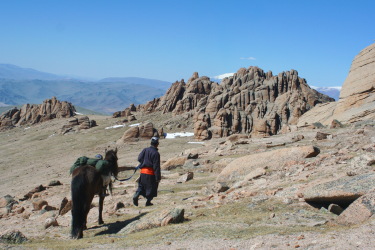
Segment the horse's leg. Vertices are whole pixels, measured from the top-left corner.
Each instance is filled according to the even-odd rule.
[[[106,187],[104,187],[101,190],[100,194],[99,192],[99,214],[98,223],[100,224],[104,224],[104,222],[102,218],[103,205],[104,203],[105,193]]]

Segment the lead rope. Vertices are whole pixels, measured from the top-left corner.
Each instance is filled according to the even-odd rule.
[[[123,181],[127,181],[131,179],[135,174],[138,169],[139,169],[140,165],[138,165],[135,169],[133,173],[130,177],[123,179],[119,179],[115,176],[114,175],[115,180],[122,182]]]

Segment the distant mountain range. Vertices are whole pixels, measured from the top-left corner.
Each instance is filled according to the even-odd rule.
[[[143,104],[153,99],[164,95],[167,89],[171,86],[170,82],[158,80],[134,77],[113,77],[107,78],[97,81],[87,81],[43,72],[27,68],[23,68],[9,64],[0,64],[0,107],[22,105],[27,103],[34,104],[41,104],[43,100],[52,98],[54,96],[61,101],[67,101],[77,106],[105,114],[112,114],[113,112],[123,110],[131,104]],[[312,87],[318,91],[338,100],[340,91],[340,87]],[[220,82],[220,79],[213,78],[213,81]]]
[[[337,102],[339,99],[341,89],[341,87],[321,87],[309,86],[317,91],[335,99]]]
[[[164,81],[134,77],[114,78],[106,78],[99,81],[87,81],[79,80],[38,71],[33,69],[26,69],[14,65],[4,64],[0,64],[0,106],[13,105],[21,105],[26,103],[35,104],[40,104],[43,100],[51,98],[55,95],[58,100],[71,102],[74,105],[106,114],[110,114],[124,109],[132,103],[136,105],[141,104],[165,94],[166,90],[170,87],[171,83]]]

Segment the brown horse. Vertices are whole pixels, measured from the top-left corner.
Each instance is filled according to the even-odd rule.
[[[72,174],[71,190],[72,202],[72,221],[71,238],[78,239],[83,237],[83,230],[86,229],[87,217],[95,194],[99,194],[99,214],[98,223],[103,224],[104,222],[102,216],[103,205],[107,187],[105,182],[109,179],[111,175],[117,177],[118,172],[117,155],[117,149],[106,151],[104,160],[108,161],[108,171],[104,174],[98,171],[95,167],[88,165],[82,166],[75,169]],[[109,182],[109,186],[111,192],[111,182]]]

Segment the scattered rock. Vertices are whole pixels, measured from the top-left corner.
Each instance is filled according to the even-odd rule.
[[[151,212],[142,217],[138,220],[134,221],[129,224],[118,233],[127,234],[145,230],[158,227],[165,226],[172,223],[180,223],[184,221],[184,209],[179,208],[175,208],[171,210],[166,210],[161,212],[157,211]]]
[[[59,181],[57,180],[53,180],[47,185],[50,186],[58,186],[63,184]]]
[[[215,184],[212,189],[214,193],[215,192],[217,193],[226,192],[228,190],[229,190],[230,187],[227,185],[225,184],[227,183],[218,182],[216,183]]]
[[[348,208],[344,210],[336,220],[337,224],[348,225],[353,225],[362,223],[369,219],[370,217],[374,215],[375,211],[375,191],[371,191],[371,192],[365,194],[353,202]]]
[[[20,214],[24,212],[25,210],[25,208],[23,207],[19,207],[15,209],[15,212],[18,214]]]
[[[125,206],[123,202],[117,202],[115,205],[114,210],[116,211],[120,209],[125,207]]]
[[[59,215],[63,215],[70,211],[72,208],[72,202],[71,200],[67,200],[67,198],[64,198],[60,206],[59,213]]]
[[[292,141],[295,142],[296,142],[300,141],[304,139],[304,136],[300,134],[298,135],[297,135],[293,137],[292,136]]]
[[[10,230],[12,231],[7,231],[0,235],[0,242],[8,244],[18,244],[23,243],[29,240],[19,231],[17,230]]]
[[[195,154],[189,153],[187,157],[187,159],[198,159],[199,154],[197,153]]]
[[[37,200],[36,200],[32,202],[33,208],[34,210],[38,211],[42,209],[44,207],[42,206],[48,205],[48,202],[44,200],[40,199],[39,199]]]
[[[7,195],[1,198],[0,199],[0,208],[2,208],[10,205],[11,204],[18,203],[13,199],[15,198],[9,195]]]
[[[330,127],[331,129],[336,128],[342,128],[343,126],[343,124],[337,120],[335,119],[333,120],[332,121]]]
[[[337,215],[339,215],[345,210],[342,207],[336,204],[330,204],[328,207],[328,211]]]
[[[316,133],[316,137],[315,135],[316,140],[322,140],[327,139],[330,134],[317,131],[319,132]]]
[[[194,173],[192,172],[187,172],[187,173],[181,176],[177,181],[177,183],[183,183],[193,179],[194,175]]]
[[[36,187],[30,191],[26,194],[25,194],[23,198],[20,199],[20,201],[22,201],[32,198],[35,193],[41,192],[47,189],[42,185],[40,185]]]
[[[57,208],[49,205],[44,205],[42,208],[42,210],[48,211],[57,210]]]
[[[44,228],[46,229],[52,226],[59,226],[59,225],[55,217],[50,217],[48,218],[47,218],[44,224]]]
[[[168,160],[163,165],[162,163],[161,169],[164,170],[171,170],[184,165],[187,159],[186,157],[175,157],[177,158],[172,158]]]

